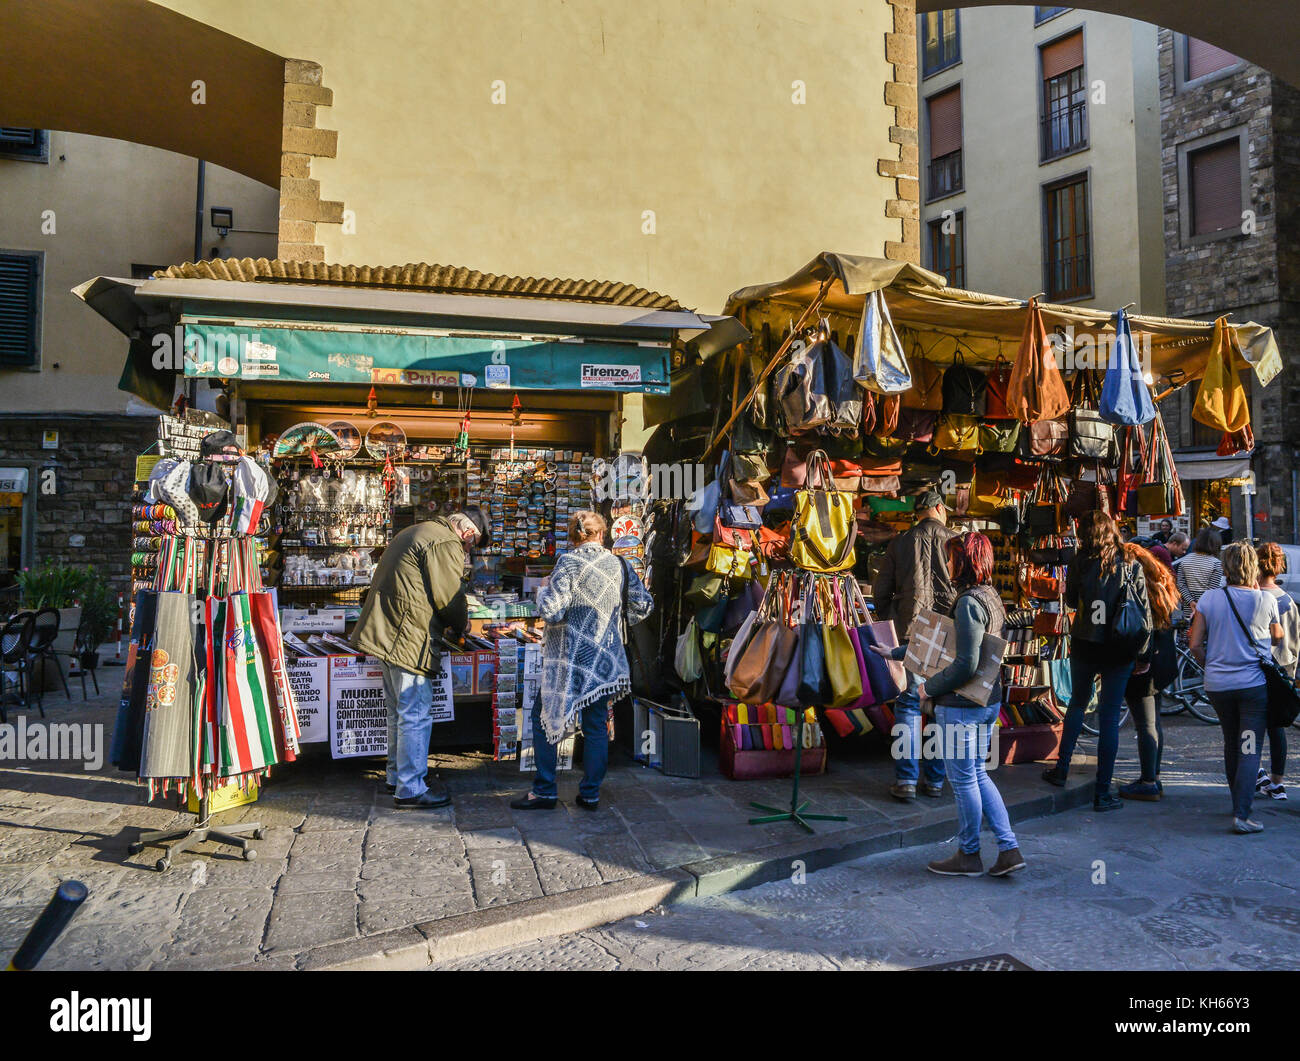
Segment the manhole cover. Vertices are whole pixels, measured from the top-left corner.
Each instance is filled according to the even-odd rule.
[[[976,971],[980,972],[1003,971],[1034,971],[1032,967],[1007,954],[997,954],[988,956],[961,960],[920,967],[912,971]]]

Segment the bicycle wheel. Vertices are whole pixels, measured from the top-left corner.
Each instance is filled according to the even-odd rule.
[[[1083,731],[1092,736],[1099,736],[1099,729],[1095,726],[1096,708],[1094,704],[1088,708],[1084,714],[1082,726]],[[1130,711],[1127,705],[1121,707],[1118,728],[1122,728],[1130,717]]]
[[[1170,689],[1173,695],[1194,717],[1208,724],[1218,724],[1218,717],[1209,701],[1204,689],[1204,676],[1203,669],[1190,654],[1180,650],[1178,654],[1178,667],[1175,680]]]

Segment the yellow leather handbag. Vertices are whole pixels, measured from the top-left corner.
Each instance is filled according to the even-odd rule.
[[[936,453],[943,451],[972,451],[976,454],[982,452],[978,419],[973,416],[961,414],[943,414],[935,431],[929,452]]]
[[[852,567],[855,557],[853,545],[856,534],[856,521],[851,496],[835,488],[826,454],[821,450],[814,450],[807,459],[806,486],[796,492],[790,551],[791,562],[804,569],[824,573],[840,571]]]
[[[832,699],[824,707],[839,708],[855,703],[863,694],[862,675],[857,663],[858,658],[853,646],[843,614],[834,601],[823,601],[823,641],[826,667],[832,690]],[[827,586],[819,587],[825,598],[833,595]]]
[[[751,562],[751,554],[746,550],[714,543],[710,546],[706,566],[707,572],[733,578],[747,579],[752,577]]]

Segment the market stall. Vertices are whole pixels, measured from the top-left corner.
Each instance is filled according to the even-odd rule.
[[[1259,325],[1173,320],[948,289],[943,278],[906,263],[824,253],[785,281],[738,290],[724,308],[751,332],[751,340],[727,354],[680,366],[669,398],[647,399],[648,419],[659,425],[649,448],[674,449],[703,463],[714,482],[676,516],[680,584],[669,632],[677,636],[676,670],[698,698],[720,704],[722,763],[760,753],[759,771],[783,772],[790,712],[815,709],[842,737],[891,728],[890,704],[905,677],[866,649],[909,636],[872,614],[872,584],[888,544],[913,524],[912,497],[925,488],[943,492],[953,525],[986,532],[995,548],[995,584],[1010,614],[1000,677],[1003,762],[1053,757],[1068,692],[1068,623],[1062,592],[1078,516],[1100,507],[1128,524],[1183,516],[1187,507],[1158,403],[1184,386],[1196,388],[1195,417],[1218,434],[1220,460],[1248,454],[1253,442],[1240,372],[1251,371],[1266,386],[1282,367],[1272,331]],[[927,668],[946,661],[942,625],[934,619],[925,639],[935,655],[912,663]]]
[[[273,595],[283,635],[284,695],[295,700],[302,744],[325,742],[335,757],[385,754],[380,667],[357,654],[347,640],[376,563],[393,534],[411,523],[467,505],[479,505],[491,521],[491,542],[467,573],[472,595],[470,637],[446,644],[435,703],[434,745],[492,745],[502,758],[528,751],[518,709],[538,671],[540,629],[532,596],[566,546],[566,518],[580,508],[599,507],[610,517],[616,548],[646,574],[644,500],[610,488],[607,461],[619,455],[624,395],[667,393],[672,362],[707,356],[743,335],[734,322],[695,314],[657,293],[623,284],[508,277],[426,265],[377,269],[229,259],[176,266],[143,281],[97,277],[75,293],[133,339],[121,386],[156,406],[179,414],[161,417],[159,457],[185,460],[189,469],[206,469],[197,447],[213,431],[229,427],[241,456],[268,480],[263,512],[233,534],[245,559],[256,558],[258,589]],[[152,490],[145,461],[137,501],[137,588],[149,594],[167,591],[160,573],[177,540],[197,539],[200,570],[211,555],[207,532],[187,533],[186,521]]]

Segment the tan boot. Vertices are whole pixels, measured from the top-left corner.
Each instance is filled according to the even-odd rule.
[[[994,866],[990,868],[989,875],[997,877],[1004,876],[1023,868],[1026,864],[1018,848],[1000,851]]]
[[[966,853],[959,850],[948,858],[929,863],[927,868],[938,875],[980,877],[984,872],[984,867],[980,855],[976,853]]]

